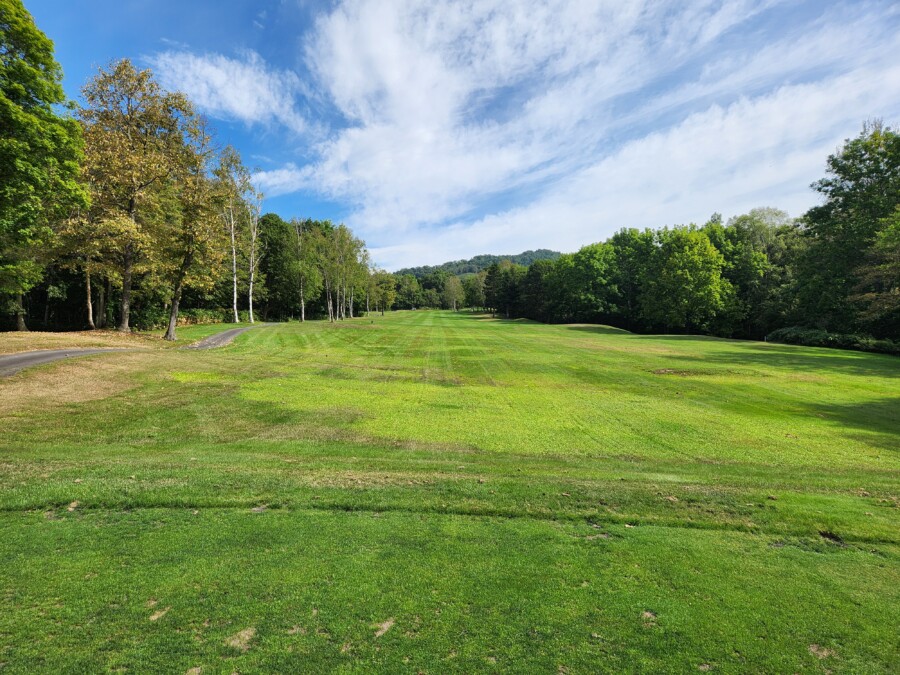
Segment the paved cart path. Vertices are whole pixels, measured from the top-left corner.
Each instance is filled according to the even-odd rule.
[[[230,343],[239,335],[258,326],[272,325],[270,324],[257,324],[253,326],[240,327],[224,331],[208,337],[190,345],[183,347],[183,349],[210,349],[224,346]]]
[[[126,348],[71,348],[69,349],[41,350],[22,352],[6,355],[0,355],[0,377],[11,376],[26,368],[37,366],[63,359],[109,352],[118,352],[141,351],[136,349]],[[203,339],[193,344],[182,347],[182,349],[209,349],[221,347],[228,345],[240,334],[258,326],[270,325],[272,324],[256,324],[258,325],[230,329]]]
[[[135,351],[127,348],[73,348],[71,349],[42,350],[18,353],[0,356],[0,377],[12,375],[24,369],[67,358],[110,352]]]

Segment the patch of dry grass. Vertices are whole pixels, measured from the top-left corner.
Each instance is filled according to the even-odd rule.
[[[38,350],[86,348],[165,348],[169,344],[156,335],[141,333],[124,334],[116,331],[106,330],[96,331],[46,332],[0,332],[0,354],[10,354]]]
[[[29,369],[0,380],[0,416],[37,407],[57,406],[74,403],[102,400],[132,389],[137,385],[132,375],[136,370],[142,370],[157,361],[158,355],[148,352],[125,352],[93,355],[55,362],[48,367]]]

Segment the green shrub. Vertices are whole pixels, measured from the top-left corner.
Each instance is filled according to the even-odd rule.
[[[830,333],[824,330],[799,327],[786,327],[774,331],[766,337],[766,341],[807,346],[835,348],[889,354],[900,355],[900,343],[886,339],[877,339],[864,335]]]

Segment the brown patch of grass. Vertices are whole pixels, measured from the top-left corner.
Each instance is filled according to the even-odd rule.
[[[810,653],[820,659],[824,659],[829,658],[835,655],[834,650],[821,646],[818,644],[811,644],[808,649]]]
[[[226,645],[242,652],[247,652],[250,648],[250,644],[256,634],[256,629],[252,627],[249,627],[231,636],[224,641]]]
[[[660,375],[674,375],[684,377],[690,377],[716,375],[726,375],[733,374],[729,371],[697,370],[662,368],[651,371],[653,374]]]
[[[378,628],[375,633],[375,637],[378,638],[382,637],[385,634],[395,625],[395,618],[390,618],[377,626]]]
[[[422,478],[422,474],[413,472],[382,472],[374,471],[368,472],[342,471],[327,469],[308,474],[307,483],[313,487],[344,488],[383,486],[425,486],[434,484],[434,480]],[[447,474],[440,477],[445,480],[461,480],[462,477],[451,474]]]
[[[16,412],[36,407],[101,400],[114,396],[134,387],[134,382],[131,376],[134,372],[157,362],[158,355],[151,353],[109,353],[103,355],[80,357],[22,371],[13,376],[0,379],[0,414]]]
[[[154,622],[158,620],[164,616],[170,611],[171,607],[168,606],[164,608],[153,613],[149,618],[150,621]]]
[[[48,332],[8,332],[0,333],[0,354],[9,354],[37,350],[114,347],[119,348],[148,348],[165,349],[171,345],[158,336],[140,333],[125,334],[109,330],[94,331]]]

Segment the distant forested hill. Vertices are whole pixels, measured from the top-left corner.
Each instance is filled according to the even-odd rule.
[[[396,272],[397,275],[410,274],[418,278],[423,277],[434,272],[444,272],[454,275],[460,275],[479,272],[485,270],[493,264],[502,260],[508,260],[516,264],[527,266],[538,260],[554,260],[560,257],[562,253],[545,249],[526,251],[516,255],[494,255],[486,254],[476,256],[468,260],[451,261],[435,266],[422,266],[402,269]]]

